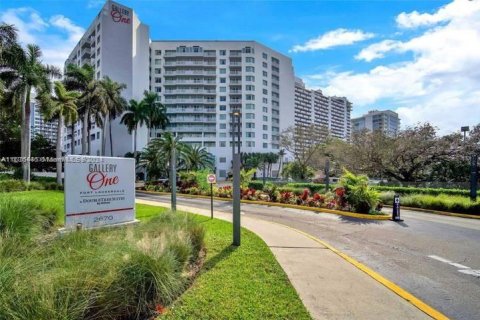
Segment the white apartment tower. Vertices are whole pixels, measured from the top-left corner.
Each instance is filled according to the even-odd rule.
[[[72,63],[78,65],[91,64],[95,69],[95,75],[98,80],[106,76],[118,82],[126,84],[127,88],[124,92],[124,96],[127,100],[132,99],[142,99],[144,90],[148,90],[149,84],[149,29],[147,25],[142,24],[132,9],[111,1],[107,1],[67,59],[65,65]],[[127,131],[126,127],[120,124],[120,117],[112,122],[113,156],[122,156],[133,149],[133,137]],[[82,123],[78,121],[75,126],[74,141],[72,141],[72,133],[70,127],[64,128],[64,151],[71,153],[72,142],[76,154],[81,154]],[[91,155],[100,155],[103,131],[92,122],[92,127],[90,136],[91,146]],[[141,147],[147,143],[147,129],[140,128],[138,136],[138,143]],[[105,130],[106,137],[106,155],[110,157],[108,130]]]
[[[293,124],[294,108],[294,99],[293,95],[294,75],[291,59],[254,41],[151,41],[151,90],[157,92],[161,97],[162,103],[166,106],[170,124],[167,130],[173,132],[188,144],[206,147],[208,151],[215,155],[217,171],[220,178],[225,178],[231,166],[232,114],[235,110],[241,113],[241,152],[279,152],[279,136],[281,131]],[[150,133],[154,136],[162,133],[158,131]]]
[[[351,131],[351,122],[350,117],[352,105],[345,97],[330,97],[323,95],[322,90],[310,90],[306,88],[304,82],[299,78],[295,78],[295,126],[305,126],[315,124],[319,126],[323,126],[328,129],[331,136],[347,141],[350,141]]]
[[[57,140],[57,120],[50,121],[46,121],[40,111],[39,105],[33,101],[31,104],[31,114],[30,118],[31,134],[31,138],[35,137],[35,135],[39,134],[43,136],[47,139],[52,143],[55,144]]]
[[[352,125],[353,131],[359,131],[363,130],[374,131],[382,131],[386,134],[392,136],[396,135],[400,127],[400,120],[398,115],[396,112],[389,110],[385,110],[381,111],[377,110],[373,110],[358,118],[352,119]]]
[[[196,41],[190,40],[168,41],[149,41],[149,28],[139,21],[133,10],[112,1],[108,1],[70,55],[66,63],[87,64],[94,65],[97,78],[108,76],[118,82],[126,84],[125,98],[142,99],[144,89],[158,93],[160,102],[166,106],[170,124],[167,130],[182,138],[183,142],[204,147],[214,155],[218,177],[225,178],[231,167],[232,150],[231,146],[232,112],[239,111],[241,115],[241,152],[279,152],[279,132],[294,124],[294,73],[291,59],[255,41]],[[113,125],[113,138],[114,156],[122,156],[133,149],[132,137],[117,118]],[[160,129],[147,130],[143,127],[138,133],[137,150],[143,150],[148,140],[148,134],[152,138],[162,135]],[[94,127],[90,136],[92,143],[91,155],[100,154],[103,130]],[[81,153],[81,122],[75,128],[74,148],[76,153]],[[65,129],[64,150],[70,152],[72,142],[70,129]],[[107,136],[106,156],[110,156]]]

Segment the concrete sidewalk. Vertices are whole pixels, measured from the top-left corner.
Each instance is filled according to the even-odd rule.
[[[282,225],[242,215],[241,219],[243,227],[252,231],[261,237],[268,245],[299,295],[304,304],[314,319],[429,319],[430,317],[363,272],[352,265],[324,246],[303,234],[295,230]],[[184,211],[210,216],[210,211],[186,206],[179,205],[176,209]],[[167,204],[153,201],[136,199],[136,202],[156,206],[169,207]],[[214,217],[231,222],[233,215],[219,212],[215,212]]]

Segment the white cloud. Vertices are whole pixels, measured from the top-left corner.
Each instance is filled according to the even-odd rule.
[[[404,41],[387,40],[367,47],[358,54],[356,58],[368,61],[398,52],[410,52],[414,58],[398,63],[377,66],[366,72],[330,72],[318,75],[307,76],[307,84],[321,88],[328,94],[347,96],[354,104],[354,110],[374,108],[376,103],[390,103],[389,107],[398,111],[401,115],[403,124],[408,125],[428,121],[440,127],[442,133],[458,130],[460,125],[472,125],[480,122],[480,56],[477,51],[480,46],[480,1],[472,2],[458,0],[457,2],[470,6],[468,15],[450,15],[449,21],[441,25],[433,25],[421,34]],[[437,17],[440,11],[452,8],[447,5],[431,15]]]
[[[327,49],[338,46],[347,45],[366,40],[374,37],[374,34],[372,33],[365,32],[361,30],[350,30],[341,28],[339,29],[333,30],[326,33],[315,38],[308,40],[305,44],[301,45],[296,45],[289,51],[294,52],[300,52],[322,50]]]
[[[420,13],[416,11],[409,13],[403,12],[397,16],[396,21],[398,26],[402,28],[414,28],[422,26],[428,26],[449,21],[453,19],[466,18],[470,17],[475,14],[473,8],[479,6],[479,1],[463,0],[456,0],[442,7],[432,14],[428,13]]]
[[[47,19],[40,16],[38,12],[31,8],[25,7],[6,10],[6,11],[0,14],[0,21],[10,24],[14,24],[18,31],[19,40],[23,45],[33,43],[39,45],[43,53],[43,60],[45,63],[55,65],[62,68],[65,60],[70,52],[84,33],[84,29],[74,23],[69,19],[62,15],[55,15]]]
[[[361,50],[360,53],[355,56],[355,59],[360,60],[364,60],[368,62],[379,58],[383,58],[387,52],[392,51],[399,48],[399,42],[394,40],[385,40],[378,43],[375,43]]]
[[[95,8],[99,7],[105,3],[105,0],[89,0],[87,4],[87,8]]]

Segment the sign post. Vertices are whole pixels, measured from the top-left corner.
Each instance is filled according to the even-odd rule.
[[[207,177],[207,181],[210,185],[211,201],[211,219],[213,219],[213,184],[217,183],[216,182],[216,175],[214,174],[209,174]]]
[[[393,207],[392,216],[392,220],[397,222],[401,222],[403,221],[400,217],[400,197],[397,193],[394,197]]]
[[[135,217],[135,160],[130,158],[101,157],[87,156],[72,156],[65,156],[65,184],[64,188],[65,208],[65,229],[82,229],[95,228],[110,225],[122,225],[136,222]]]

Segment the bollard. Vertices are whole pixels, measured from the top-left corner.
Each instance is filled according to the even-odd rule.
[[[397,193],[394,197],[392,215],[392,220],[397,222],[401,222],[403,221],[400,217],[400,197]]]

